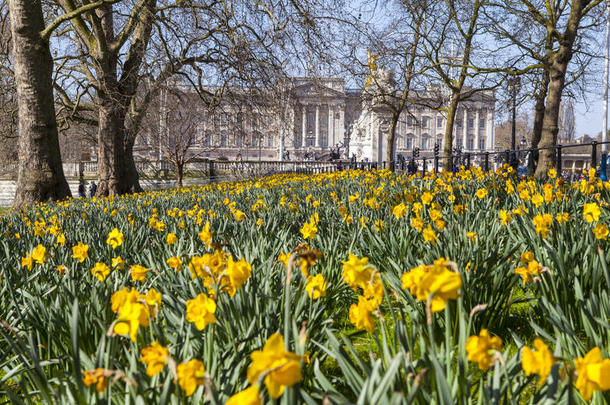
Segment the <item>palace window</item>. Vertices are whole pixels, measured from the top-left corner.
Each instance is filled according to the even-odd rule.
[[[407,120],[407,126],[408,128],[412,128],[413,126],[413,121],[412,117],[408,117]]]
[[[467,141],[467,149],[472,150],[474,149],[474,140],[471,138],[470,137]]]
[[[473,118],[469,118],[468,121],[468,127],[469,129],[473,129],[474,127],[474,120]]]
[[[407,137],[406,140],[406,149],[411,150],[413,147],[413,138],[411,137]]]
[[[443,126],[443,119],[442,117],[438,117],[437,120],[437,128],[442,128]]]
[[[425,138],[422,138],[422,142],[421,149],[424,150],[428,150],[429,139],[427,137],[423,137]]]
[[[422,117],[422,121],[421,122],[422,124],[422,128],[428,128],[429,122],[429,117],[424,117],[426,116]]]
[[[484,138],[480,138],[479,141],[479,148],[480,150],[484,150],[485,148],[485,140]]]
[[[479,128],[481,128],[481,129],[485,128],[485,119],[483,118],[482,117],[479,121]]]
[[[460,119],[456,120],[457,128],[462,128],[462,121],[463,120]]]

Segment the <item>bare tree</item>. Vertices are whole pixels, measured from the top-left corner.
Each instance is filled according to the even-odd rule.
[[[13,206],[19,207],[32,202],[61,199],[71,195],[62,167],[60,154],[53,96],[52,79],[53,61],[49,49],[48,30],[54,26],[45,27],[41,3],[39,0],[9,0],[8,3],[11,20],[12,50],[19,114],[19,164],[16,193]]]
[[[479,73],[480,69],[473,67],[476,35],[480,35],[481,21],[483,17],[483,9],[488,0],[465,1],[461,0],[445,0],[436,14],[442,16],[435,24],[436,28],[434,35],[428,35],[424,37],[424,48],[427,56],[437,75],[449,90],[449,97],[446,109],[446,122],[443,146],[444,155],[448,156],[452,154],[454,122],[460,101],[470,98],[474,93],[486,89],[471,87],[468,91],[464,91],[467,79],[471,78]],[[456,45],[460,48],[462,54],[459,58],[452,54],[447,56],[447,49]],[[444,170],[451,170],[452,161],[447,160],[443,162]],[[453,73],[457,70],[457,76]]]
[[[197,89],[204,102],[211,103],[217,96],[206,91],[210,86],[221,88],[228,84],[242,83],[253,85],[270,81],[283,69],[286,51],[295,39],[288,34],[292,27],[299,27],[306,21],[310,25],[308,4],[297,4],[291,1],[269,2],[179,2],[156,0],[126,0],[71,20],[62,35],[74,44],[64,55],[58,56],[58,65],[65,73],[59,77],[61,83],[68,79],[60,94],[65,107],[71,111],[90,109],[88,98],[99,111],[98,124],[99,194],[118,194],[139,189],[137,174],[133,157],[133,147],[143,116],[162,85],[172,76],[179,75]],[[64,13],[73,10],[80,1],[68,0],[54,0]],[[148,81],[147,94],[137,97],[144,80]]]
[[[186,164],[198,158],[207,151],[207,147],[201,147],[200,131],[202,114],[201,107],[204,107],[198,98],[192,94],[176,91],[169,91],[166,89],[168,96],[163,99],[166,106],[164,110],[164,128],[167,128],[167,133],[162,135],[160,140],[161,152],[164,158],[173,164],[175,168],[177,186],[182,188],[183,184],[184,170]]]
[[[396,131],[401,114],[408,112],[410,104],[420,104],[425,103],[417,90],[416,82],[419,78],[420,85],[429,65],[422,63],[422,58],[418,51],[424,31],[425,21],[429,16],[429,6],[427,0],[413,2],[405,1],[399,5],[400,15],[386,29],[378,33],[376,50],[377,54],[374,58],[369,57],[369,70],[373,71],[366,80],[374,85],[372,91],[364,94],[374,95],[373,101],[377,108],[381,107],[390,112],[389,121],[386,156],[390,170],[394,170],[396,154]],[[379,75],[375,74],[377,60],[379,56],[384,66],[394,67],[399,73],[399,79],[387,89],[379,80]]]
[[[599,25],[599,1],[542,1],[521,0],[495,2],[488,15],[490,31],[497,37],[499,47],[508,51],[511,66],[520,66],[510,75],[519,75],[526,78],[531,77],[532,91],[536,114],[534,120],[531,147],[556,145],[560,117],[559,110],[563,93],[572,86],[571,96],[584,88],[591,61],[597,53],[594,39],[589,36]],[[549,164],[554,164],[554,150],[550,149],[543,152],[543,160],[538,166],[537,177],[544,176]],[[533,172],[537,159],[533,158],[528,164]],[[532,75],[539,75],[535,79]]]

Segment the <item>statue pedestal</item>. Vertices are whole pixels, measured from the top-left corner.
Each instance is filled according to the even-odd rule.
[[[357,161],[382,162],[386,159],[387,148],[388,128],[387,123],[388,119],[387,115],[376,111],[366,106],[359,118],[354,124],[349,144],[350,153],[355,154]]]

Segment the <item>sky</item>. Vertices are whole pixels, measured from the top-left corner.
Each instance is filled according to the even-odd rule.
[[[592,136],[595,136],[602,131],[603,109],[602,105],[603,101],[603,95],[594,94],[590,94],[588,105],[583,102],[575,103],[575,133],[577,138],[585,134]]]

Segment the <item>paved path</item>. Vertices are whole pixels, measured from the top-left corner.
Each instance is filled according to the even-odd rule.
[[[16,182],[13,180],[0,180],[0,207],[7,207],[12,205],[16,189]],[[141,186],[146,190],[152,190],[175,187],[175,180],[145,179],[140,179]],[[184,180],[184,185],[187,186],[199,184],[206,184],[208,180],[206,179],[192,178],[188,178]],[[78,197],[78,180],[74,180],[68,180],[68,181],[73,197]]]

